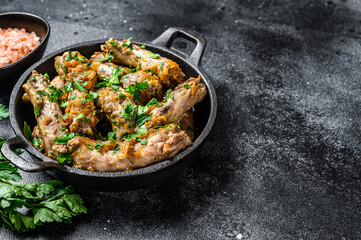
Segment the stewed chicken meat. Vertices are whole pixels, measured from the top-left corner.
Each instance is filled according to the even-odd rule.
[[[70,50],[55,58],[54,67],[59,76],[53,76],[51,83],[47,73],[41,74],[34,71],[23,86],[25,90],[23,101],[32,103],[37,124],[32,131],[32,144],[40,151],[52,158],[56,159],[61,163],[71,165],[76,168],[92,171],[127,171],[148,166],[172,157],[192,144],[195,137],[195,125],[192,107],[203,100],[207,92],[205,84],[201,82],[201,77],[190,78],[184,82],[184,76],[178,64],[171,60],[161,56],[131,42],[131,38],[121,41],[110,38],[101,48],[102,52],[96,52],[88,58],[77,51]]]

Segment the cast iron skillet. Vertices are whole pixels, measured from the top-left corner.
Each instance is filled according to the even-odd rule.
[[[14,63],[1,67],[0,68],[0,89],[12,90],[10,89],[16,82],[16,81],[24,71],[37,61],[41,59],[45,51],[48,41],[50,33],[50,26],[48,22],[44,19],[40,17],[33,14],[21,12],[9,12],[7,13],[0,14],[0,28],[6,29],[7,28],[24,28],[28,32],[35,32],[40,39],[40,44],[28,54]]]
[[[193,30],[180,28],[170,28],[150,43],[143,43],[137,42],[137,44],[144,44],[148,50],[154,52],[171,59],[178,63],[187,77],[201,75],[203,81],[207,87],[207,94],[204,100],[195,106],[196,139],[192,145],[172,158],[153,165],[132,171],[122,172],[93,172],[60,165],[57,161],[47,157],[34,148],[26,139],[23,133],[23,125],[25,120],[32,128],[36,123],[32,107],[29,103],[23,103],[21,99],[24,92],[22,85],[29,78],[31,71],[35,69],[41,73],[48,73],[51,78],[56,75],[54,67],[54,57],[62,54],[70,49],[77,50],[88,58],[94,52],[100,50],[100,46],[106,40],[93,41],[75,45],[66,48],[58,51],[48,56],[31,67],[21,76],[13,90],[11,95],[9,108],[11,124],[17,136],[4,143],[1,149],[2,153],[9,161],[22,170],[29,172],[36,172],[48,170],[48,173],[69,183],[83,187],[101,191],[119,191],[136,189],[140,188],[164,181],[184,168],[195,156],[197,151],[201,144],[206,138],[212,129],[216,116],[217,103],[215,90],[209,78],[202,69],[200,64],[203,53],[206,46],[206,41],[203,36]],[[188,56],[172,48],[171,47],[173,40],[178,37],[182,37],[197,44],[192,53]],[[19,156],[12,151],[17,148],[21,148],[25,150]]]

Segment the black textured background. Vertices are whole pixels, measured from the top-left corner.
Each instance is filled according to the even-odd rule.
[[[219,97],[219,110],[215,128],[195,162],[179,176],[162,185],[137,191],[121,193],[108,193],[94,192],[78,189],[88,208],[88,214],[74,218],[73,224],[50,224],[24,234],[18,234],[1,228],[0,235],[1,239],[185,239],[357,239],[361,237],[360,143],[361,75],[360,70],[361,2],[356,0],[312,1],[249,0],[231,1],[161,1],[92,1],[0,0],[0,12],[15,11],[25,11],[40,15],[50,22],[52,30],[47,53],[74,43],[113,36],[120,38],[132,36],[134,40],[145,41],[152,40],[170,26],[190,27],[207,37],[208,44],[202,64],[214,83]],[[45,174],[22,173],[25,182],[41,181],[51,179]],[[0,121],[0,136],[9,138],[14,135],[6,118]],[[175,47],[188,51],[190,46],[179,40]],[[1,102],[7,104],[9,95],[1,91]]]

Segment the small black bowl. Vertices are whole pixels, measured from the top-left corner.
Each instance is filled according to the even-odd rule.
[[[15,84],[24,71],[43,56],[47,45],[50,33],[50,26],[48,22],[44,19],[38,16],[29,13],[19,12],[10,12],[6,13],[0,14],[0,28],[6,29],[9,28],[17,28],[19,29],[24,28],[28,32],[35,32],[40,39],[40,43],[28,54],[24,57],[13,63],[2,67],[0,67],[0,89],[6,90],[10,90]]]

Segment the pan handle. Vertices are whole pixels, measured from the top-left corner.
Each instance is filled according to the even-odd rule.
[[[172,44],[174,39],[178,37],[182,37],[196,44],[196,45],[193,51],[186,60],[199,67],[200,66],[202,57],[207,44],[207,42],[205,38],[199,33],[191,29],[183,28],[169,28],[158,37],[151,42],[152,44],[166,48],[170,48]]]
[[[4,157],[17,167],[22,170],[28,172],[38,172],[51,169],[58,169],[63,167],[59,164],[50,162],[37,161],[39,162],[30,162],[22,158],[13,151],[16,148],[26,148],[24,142],[17,136],[15,137],[10,139],[3,143],[2,148],[1,146],[1,151]]]

